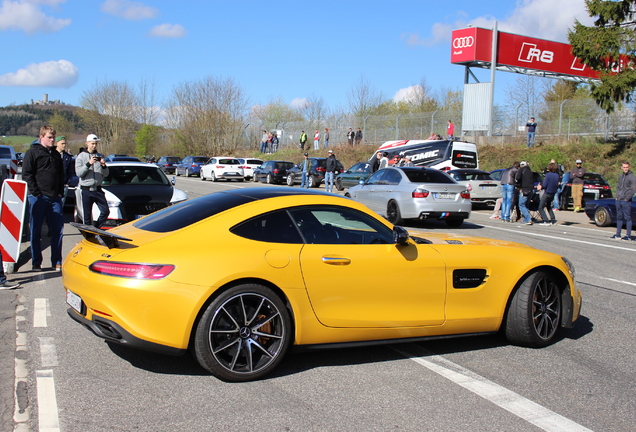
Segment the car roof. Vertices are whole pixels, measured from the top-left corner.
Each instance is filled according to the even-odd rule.
[[[154,164],[142,162],[130,161],[114,161],[109,163],[108,162],[108,167],[126,166],[145,167],[150,167],[158,169],[161,169]]]

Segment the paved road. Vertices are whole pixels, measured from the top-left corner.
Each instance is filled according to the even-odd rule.
[[[276,372],[266,380],[242,384],[225,384],[208,375],[188,356],[173,358],[140,352],[105,343],[68,318],[58,272],[29,273],[27,263],[13,277],[25,280],[24,288],[14,292],[0,292],[3,342],[12,343],[11,353],[0,349],[3,406],[2,427],[9,432],[7,412],[13,412],[13,390],[4,385],[15,368],[15,306],[23,305],[25,340],[17,341],[27,347],[29,419],[17,426],[32,430],[43,430],[45,424],[62,431],[283,430],[293,431],[388,430],[423,430],[442,431],[633,430],[636,372],[633,367],[636,342],[634,337],[636,297],[632,267],[619,264],[633,261],[636,245],[607,240],[612,230],[591,227],[584,214],[557,212],[560,224],[555,227],[524,226],[489,220],[489,212],[476,212],[459,232],[520,242],[569,256],[577,267],[577,284],[584,294],[583,316],[575,329],[565,331],[561,340],[546,349],[533,350],[510,346],[497,336],[455,339],[433,342],[292,354],[287,357]],[[178,178],[178,186],[194,196],[228,187],[243,187],[248,185],[202,182],[197,179]],[[448,230],[445,224],[409,224],[413,231]],[[65,251],[79,239],[79,233],[67,226],[64,242]]]

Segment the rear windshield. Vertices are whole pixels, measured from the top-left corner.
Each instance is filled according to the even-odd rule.
[[[403,169],[409,180],[413,183],[445,183],[452,184],[456,183],[450,176],[443,172],[435,169],[413,168]]]
[[[0,158],[7,159],[11,159],[11,152],[9,148],[6,148],[0,147]]]
[[[290,169],[295,165],[291,162],[277,162],[276,164],[276,168],[281,169]]]
[[[585,184],[596,185],[606,185],[608,184],[603,177],[599,174],[586,173],[583,177],[584,181]]]
[[[224,159],[219,159],[218,163],[220,164],[239,165],[242,163],[237,159],[233,159],[223,158]]]
[[[262,160],[254,159],[247,159],[245,163],[247,164],[254,165],[258,165],[262,164]]]
[[[452,172],[448,173],[456,180],[466,181],[477,180],[481,181],[484,180],[494,180],[490,174],[485,172]]]
[[[207,157],[193,157],[193,162],[198,163],[206,163],[208,159]]]
[[[177,157],[167,157],[165,158],[166,162],[170,162],[170,163],[174,162],[178,162],[181,160]]]

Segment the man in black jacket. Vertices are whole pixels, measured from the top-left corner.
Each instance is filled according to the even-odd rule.
[[[614,239],[631,240],[632,218],[631,220],[632,198],[636,192],[636,177],[630,170],[630,166],[629,162],[625,161],[621,164],[622,172],[619,176],[616,191],[616,207],[617,227],[616,234],[609,238]],[[626,228],[625,236],[621,238],[621,232],[624,221]]]
[[[40,127],[39,142],[35,142],[24,155],[22,171],[22,178],[27,184],[29,192],[28,198],[30,213],[30,235],[32,268],[36,271],[41,270],[42,260],[41,238],[42,224],[46,218],[51,236],[51,265],[57,271],[61,270],[62,253],[63,209],[62,198],[64,191],[64,174],[62,158],[55,145],[56,131],[50,125]]]
[[[520,168],[515,177],[517,187],[520,189],[519,203],[519,207],[523,216],[522,223],[529,225],[533,225],[532,219],[526,204],[529,197],[534,189],[533,175],[526,161],[520,161]]]

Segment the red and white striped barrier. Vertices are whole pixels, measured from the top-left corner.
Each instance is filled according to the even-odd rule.
[[[18,173],[18,163],[17,159],[12,159],[9,166],[9,170],[10,178],[13,179]]]
[[[2,255],[3,265],[5,273],[12,273],[19,256],[24,217],[26,209],[27,189],[27,185],[25,181],[5,179],[2,185],[0,215],[0,247],[2,251]]]

